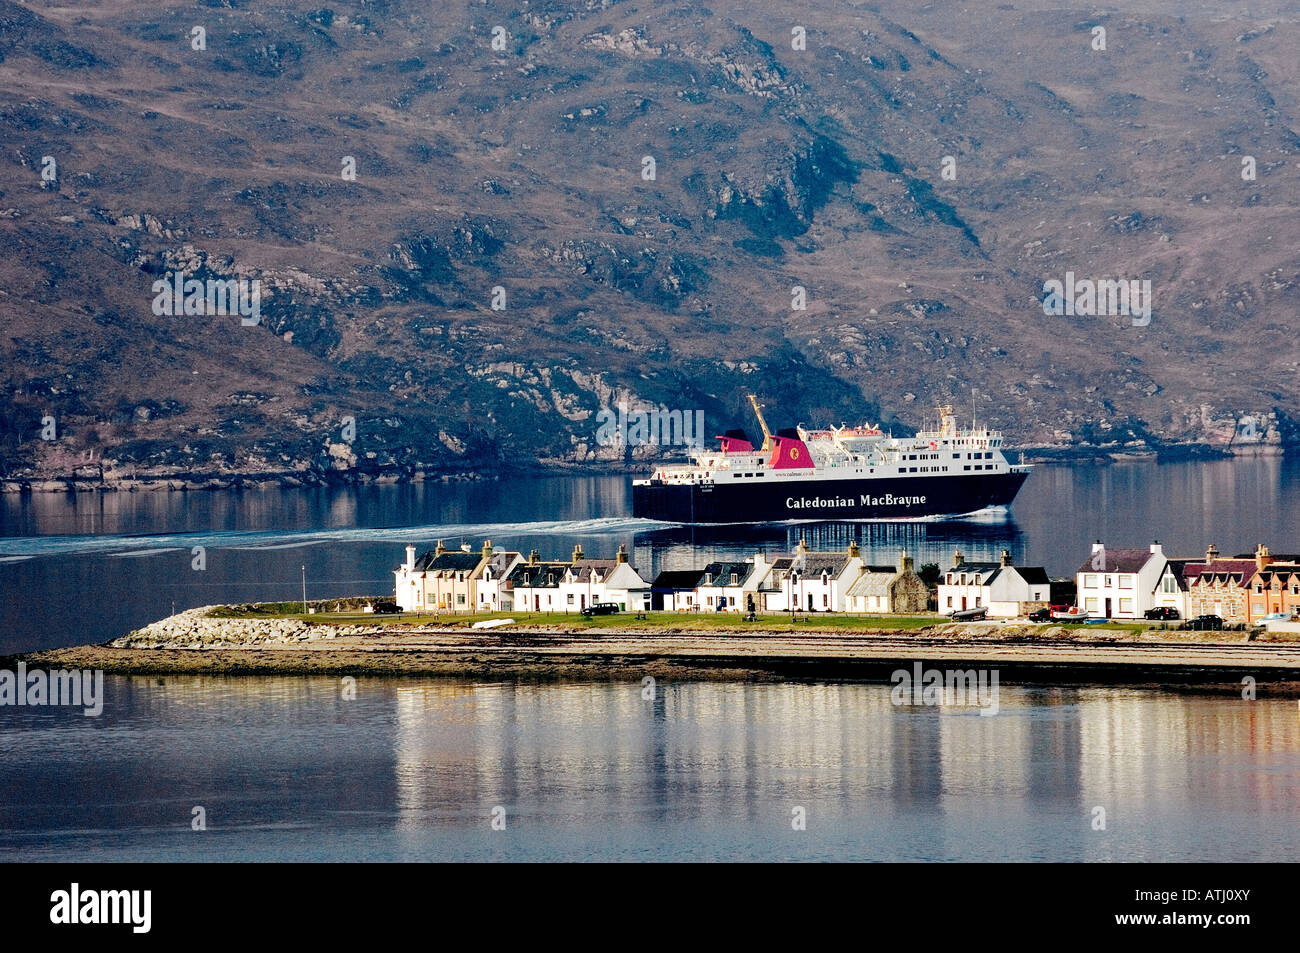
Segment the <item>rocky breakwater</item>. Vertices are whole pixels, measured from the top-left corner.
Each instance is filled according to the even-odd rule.
[[[187,610],[152,623],[109,643],[114,648],[151,649],[188,649],[201,650],[273,647],[335,639],[341,632],[339,628],[326,625],[311,625],[297,618],[221,618],[210,615],[218,606],[207,606]],[[357,635],[368,627],[347,627],[358,630]]]

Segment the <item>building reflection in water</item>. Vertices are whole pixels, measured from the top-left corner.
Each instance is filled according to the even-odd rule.
[[[1300,820],[1300,728],[1292,702],[1173,694],[1138,690],[1002,686],[999,714],[984,718],[974,709],[894,706],[888,686],[861,684],[659,683],[654,700],[643,699],[640,683],[570,684],[413,682],[397,684],[396,777],[398,827],[407,831],[485,826],[492,806],[504,805],[520,830],[568,831],[581,841],[603,830],[754,831],[775,836],[788,825],[789,805],[804,805],[822,823],[832,822],[852,856],[901,858],[1121,859],[1159,853],[1165,840],[1180,852],[1238,837],[1241,852],[1264,851]],[[1092,809],[1106,809],[1107,832],[1092,830]]]

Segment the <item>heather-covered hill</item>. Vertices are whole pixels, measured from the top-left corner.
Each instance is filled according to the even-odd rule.
[[[1226,442],[1244,414],[1267,439],[1295,439],[1300,152],[1297,88],[1300,7],[1253,5],[1250,17],[1188,13],[1184,4],[1146,3],[1103,14],[1088,6],[803,3],[641,4],[347,2],[109,2],[77,8],[0,0],[0,355],[0,456],[7,474],[62,471],[91,458],[115,470],[239,471],[409,467],[478,468],[499,460],[588,464],[620,454],[596,445],[596,410],[622,402],[704,410],[710,432],[749,420],[743,394],[758,391],[774,425],[867,418],[917,426],[936,401],[971,406],[1020,444]],[[234,315],[155,315],[153,282],[172,272],[260,281],[260,323],[247,327]],[[1066,275],[1151,281],[1154,305],[1148,325],[1124,316],[1047,316],[1041,306],[1043,282]],[[806,288],[807,309],[791,310],[792,286]],[[57,421],[57,440],[40,439],[45,416]]]

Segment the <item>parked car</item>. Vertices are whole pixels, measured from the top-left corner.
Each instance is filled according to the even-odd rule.
[[[1224,621],[1220,616],[1210,614],[1198,616],[1184,623],[1180,628],[1187,630],[1222,630],[1224,627]]]
[[[1028,615],[1029,621],[1038,623],[1051,621],[1051,610],[1048,608],[1039,608]]]
[[[594,603],[581,611],[582,615],[587,618],[599,615],[608,615],[617,614],[621,611],[619,605],[615,603]]]
[[[1167,621],[1178,620],[1182,617],[1176,608],[1165,606],[1158,606],[1147,610],[1144,614],[1145,619],[1150,620]]]
[[[400,606],[394,602],[378,602],[373,605],[373,611],[376,613],[393,614],[402,612]]]

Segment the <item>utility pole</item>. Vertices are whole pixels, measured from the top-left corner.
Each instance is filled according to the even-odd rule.
[[[307,599],[306,594],[305,571],[305,564],[301,567],[302,573],[302,582],[303,604],[303,615],[307,614]]]

